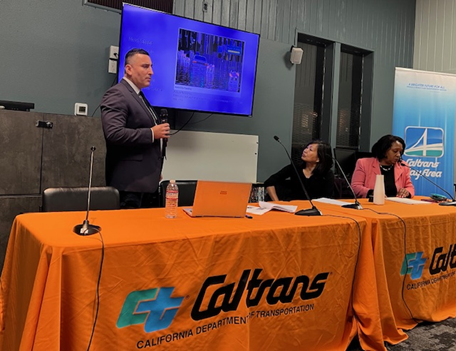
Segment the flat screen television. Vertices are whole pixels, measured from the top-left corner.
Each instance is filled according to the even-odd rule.
[[[259,40],[259,35],[222,26],[207,23],[128,4],[123,4],[119,50],[118,80],[123,77],[125,55],[131,48],[142,48],[149,52],[153,65],[153,74],[150,86],[142,90],[153,106],[159,107],[224,114],[242,115],[247,116],[252,114]]]

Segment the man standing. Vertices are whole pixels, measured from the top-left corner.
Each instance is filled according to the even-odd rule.
[[[141,89],[149,86],[153,73],[151,60],[148,52],[142,49],[131,49],[125,57],[124,77],[119,83],[108,90],[103,97],[101,104],[101,115],[103,130],[107,145],[106,164],[106,179],[107,185],[117,188],[120,193],[121,208],[133,208],[150,207],[152,196],[156,191],[160,180],[163,161],[161,149],[162,139],[169,138],[169,123],[160,124],[157,115],[141,91]]]

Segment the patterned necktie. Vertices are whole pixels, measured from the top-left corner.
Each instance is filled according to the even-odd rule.
[[[151,114],[156,124],[158,124],[158,119],[153,108],[148,101],[145,96],[143,92],[141,90],[138,95],[140,96],[147,108]]]

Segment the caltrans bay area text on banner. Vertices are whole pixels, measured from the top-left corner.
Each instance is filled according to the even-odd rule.
[[[423,178],[424,177],[436,183],[453,195],[454,173],[454,145],[456,102],[456,75],[445,74],[407,69],[396,68],[394,97],[393,134],[403,137],[406,144],[403,158],[411,168],[411,178],[416,190],[416,194],[428,196],[432,193],[441,192],[435,185]]]

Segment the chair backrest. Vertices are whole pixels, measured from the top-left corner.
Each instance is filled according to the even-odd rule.
[[[335,147],[333,150],[335,159],[337,160],[346,176],[350,180],[352,175],[355,168],[356,160],[356,149],[349,148]],[[336,174],[340,174],[340,169],[336,166],[335,168]]]
[[[197,180],[175,180],[179,191],[178,206],[192,206],[194,199],[196,190]],[[160,206],[165,208],[166,200],[166,189],[169,183],[169,180],[163,180],[160,184],[159,188]]]
[[[374,157],[374,155],[370,152],[357,151],[356,154],[356,160],[360,159],[361,158],[365,158]]]
[[[87,210],[87,203],[88,187],[61,187],[59,188],[48,188],[44,190],[42,197],[42,212],[48,212],[73,211],[83,211]],[[90,210],[112,210],[120,208],[119,194],[118,190],[112,187],[92,187],[91,189]]]

